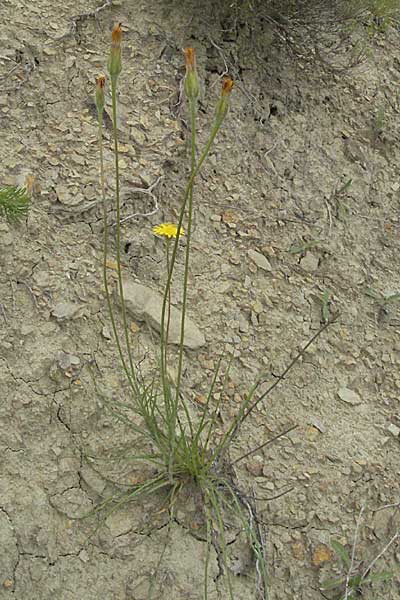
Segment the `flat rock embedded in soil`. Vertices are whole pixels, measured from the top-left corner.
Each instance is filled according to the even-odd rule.
[[[343,387],[339,389],[337,393],[339,397],[342,401],[346,403],[354,406],[358,405],[362,403],[362,399],[360,397],[357,392],[346,387]]]
[[[307,252],[305,256],[301,259],[300,264],[302,268],[306,271],[311,273],[316,271],[318,269],[319,261],[318,257],[313,254],[309,252]]]
[[[159,333],[161,330],[161,319],[163,300],[162,296],[157,292],[147,287],[137,283],[125,276],[123,284],[124,292],[124,297],[127,310],[134,318],[145,322]],[[205,337],[197,326],[190,318],[186,317],[185,322],[184,346],[192,350],[197,349],[205,345]],[[172,306],[170,315],[169,336],[169,343],[175,344],[179,344],[180,340],[181,311]]]
[[[262,254],[252,249],[251,248],[248,252],[248,254],[249,258],[261,269],[267,271],[272,271],[272,268],[270,263],[268,259]]]
[[[77,316],[81,307],[78,304],[69,302],[62,302],[55,305],[51,311],[51,313],[56,319],[61,321],[73,318]]]

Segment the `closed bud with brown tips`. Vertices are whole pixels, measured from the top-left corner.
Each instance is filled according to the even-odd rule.
[[[112,80],[115,81],[122,69],[121,60],[121,46],[122,32],[121,23],[115,25],[112,31],[112,40],[110,56],[108,63],[108,69]]]
[[[193,47],[189,47],[184,49],[185,60],[186,68],[186,74],[184,86],[186,95],[189,100],[194,100],[198,97],[199,93],[199,83],[196,68],[195,51]]]
[[[232,90],[234,83],[232,79],[228,76],[229,77],[224,77],[222,84],[221,96],[216,109],[216,122],[218,126],[221,124],[227,113],[229,108],[229,104],[230,94]]]
[[[122,25],[123,24],[119,23],[114,26],[114,27],[112,31],[112,44],[119,47],[122,39]]]
[[[105,87],[105,76],[103,75],[99,75],[96,79],[96,91],[95,100],[98,113],[99,116],[101,116],[103,112],[105,103],[104,89]]]

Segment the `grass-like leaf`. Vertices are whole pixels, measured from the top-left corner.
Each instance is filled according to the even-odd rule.
[[[350,557],[347,550],[346,549],[342,544],[335,540],[331,541],[331,546],[336,553],[341,559],[343,563],[344,567],[349,568],[351,562]]]
[[[8,186],[0,189],[0,215],[4,216],[10,223],[19,223],[25,216],[26,218],[29,209],[30,201],[30,195],[25,187]]]

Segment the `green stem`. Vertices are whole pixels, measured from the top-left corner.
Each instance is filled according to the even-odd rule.
[[[103,141],[102,130],[103,122],[102,115],[98,114],[98,132],[100,159],[100,177],[103,211],[103,225],[104,229],[103,240],[103,279],[106,299],[114,336],[123,369],[134,392],[136,392],[136,388],[132,379],[124,357],[119,336],[117,329],[113,311],[110,292],[108,284],[107,275],[108,238],[108,232],[107,213],[105,189],[104,164]]]
[[[165,351],[165,324],[167,301],[172,282],[172,278],[175,265],[181,230],[189,194],[195,179],[199,172],[208,154],[220,127],[221,123],[216,121],[210,135],[203,152],[193,172],[188,181],[183,197],[183,199],[177,227],[177,235],[174,242],[168,275],[164,292],[161,319],[161,374],[163,387],[164,391],[167,384],[166,379],[166,372],[164,359]]]
[[[164,360],[166,370],[167,368],[167,349],[169,336],[169,332],[171,315],[171,291],[169,288],[168,295],[168,310],[166,330],[165,345],[165,355]],[[167,273],[169,273],[170,265],[169,255],[170,249],[170,240],[168,237],[166,240],[166,259]]]
[[[185,435],[180,422],[177,418],[177,412],[179,400],[179,387],[174,400],[171,403],[170,388],[168,382],[165,355],[166,357],[166,333],[165,324],[168,299],[170,296],[170,292],[182,225],[186,209],[186,205],[192,189],[194,181],[200,170],[208,154],[220,127],[223,121],[216,119],[207,142],[196,166],[192,170],[191,175],[186,186],[184,194],[177,227],[177,233],[172,252],[163,298],[161,318],[160,346],[161,352],[161,380],[164,399],[169,416],[168,422],[170,437],[170,448],[169,471],[172,474],[173,466],[172,461],[174,460],[176,444],[176,427],[177,421],[182,435]],[[183,406],[186,416],[190,416],[188,410],[182,399]],[[180,346],[180,352],[183,352],[183,344],[181,339]],[[192,425],[189,418],[188,418],[190,430],[192,434]]]
[[[113,129],[114,145],[115,170],[116,192],[116,250],[117,264],[118,284],[121,304],[123,325],[124,332],[128,355],[129,365],[131,373],[130,378],[133,380],[136,390],[138,389],[133,363],[131,347],[129,337],[129,331],[127,323],[126,308],[124,296],[122,275],[120,245],[121,232],[120,221],[120,190],[119,167],[118,135],[117,126],[117,96],[116,92],[117,84],[117,76],[111,77],[112,101]]]
[[[191,235],[193,211],[193,184],[189,190],[188,222],[187,229],[187,237],[184,274],[181,325],[179,350],[178,369],[176,388],[176,406],[178,402],[181,383],[183,363],[183,356],[184,340],[187,299],[187,294],[189,270],[190,254]],[[190,111],[191,131],[191,179],[196,169],[196,100],[189,100]]]

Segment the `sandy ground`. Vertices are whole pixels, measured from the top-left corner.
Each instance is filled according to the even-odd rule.
[[[123,399],[125,390],[109,328],[101,276],[102,237],[93,81],[105,68],[110,28],[118,20],[124,24],[123,71],[120,82],[120,129],[122,162],[123,216],[159,210],[152,216],[131,218],[122,227],[124,271],[145,285],[161,292],[165,274],[163,248],[150,229],[159,222],[175,220],[188,159],[186,112],[179,96],[183,70],[181,48],[194,45],[203,86],[199,111],[200,143],[205,141],[222,74],[227,69],[236,80],[231,110],[198,183],[190,287],[190,316],[206,336],[206,346],[186,355],[185,391],[195,410],[202,401],[219,356],[233,354],[232,369],[221,411],[221,427],[228,422],[255,376],[264,369],[269,384],[322,324],[325,315],[340,312],[339,321],[327,329],[287,378],[249,419],[231,455],[237,456],[295,424],[296,430],[241,463],[237,475],[243,487],[254,493],[266,543],[271,600],[335,598],[319,590],[322,582],[344,574],[330,543],[336,539],[351,551],[359,522],[354,564],[364,570],[399,531],[400,302],[386,300],[400,291],[400,176],[399,31],[392,30],[370,42],[368,55],[354,68],[333,71],[304,43],[302,55],[285,42],[282,29],[262,20],[248,22],[211,2],[206,9],[197,3],[145,0],[114,3],[89,19],[73,18],[100,5],[94,1],[7,0],[1,3],[0,58],[0,185],[29,182],[34,198],[27,222],[16,228],[0,221],[0,598],[22,600],[144,600],[162,549],[166,548],[155,585],[155,599],[201,599],[206,542],[193,524],[199,516],[194,498],[186,497],[170,530],[159,497],[129,506],[111,516],[97,532],[93,521],[78,519],[112,491],[114,482],[134,483],[144,476],[139,465],[109,461],[110,455],[124,446],[136,450],[133,434],[107,415],[104,398]],[[392,580],[363,588],[366,600],[399,600],[400,547],[398,538],[377,562],[375,572],[398,569]],[[256,599],[254,567],[237,535],[232,537],[236,598]],[[136,358],[150,361],[157,348],[157,338],[142,322],[130,323]],[[212,554],[209,575],[210,599],[227,599],[226,583],[216,556]],[[108,190],[113,191],[110,119],[105,124]],[[324,55],[334,66],[351,59],[351,46],[335,49]]]

